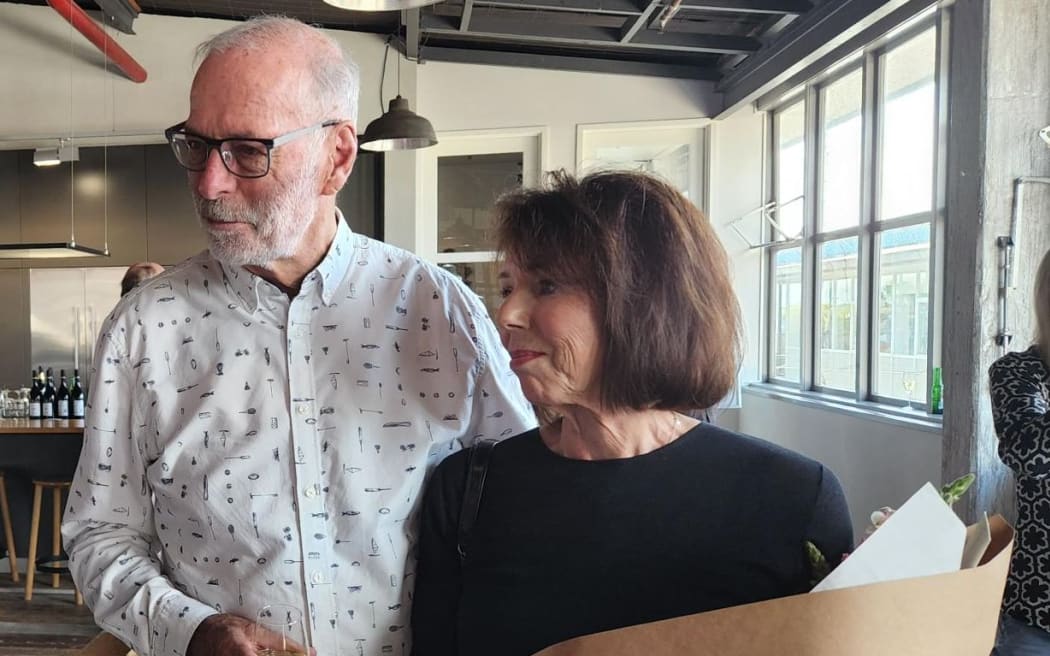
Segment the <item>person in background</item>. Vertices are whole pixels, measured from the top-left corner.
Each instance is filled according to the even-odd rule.
[[[143,281],[160,274],[165,269],[162,265],[152,262],[138,262],[129,267],[121,281],[121,297],[126,295],[139,284]]]
[[[1000,459],[1013,470],[1016,483],[1017,535],[1003,603],[1003,614],[994,655],[999,656],[1020,656],[1050,654],[1050,250],[1043,257],[1037,272],[1034,290],[1034,305],[1037,322],[1036,340],[1026,351],[1008,353],[993,364],[989,369],[991,403]]]
[[[405,251],[352,233],[334,202],[355,160],[358,72],[333,39],[295,20],[268,17],[241,23],[202,44],[186,120],[165,132],[177,160],[183,167],[210,249],[165,271],[121,301],[100,329],[81,454],[62,528],[71,571],[99,625],[131,644],[140,656],[252,656],[281,643],[273,634],[253,634],[254,621],[264,604],[292,604],[306,616],[308,639],[319,656],[378,656],[408,649],[415,523],[424,477],[438,461],[474,440],[512,435],[536,424],[480,300],[451,275]]]
[[[541,426],[499,443],[492,450],[476,519],[463,548],[458,531],[470,453],[459,453],[442,462],[429,485],[424,503],[412,624],[415,656],[525,656],[571,637],[808,591],[812,574],[803,543],[810,540],[825,554],[843,554],[853,548],[851,521],[840,483],[823,465],[778,446],[697,421],[682,410],[711,407],[726,395],[734,380],[740,348],[740,320],[726,255],[709,221],[671,185],[638,172],[603,172],[576,180],[564,173],[553,174],[547,187],[510,193],[496,205],[498,245],[505,259],[500,273],[503,301],[495,320],[526,397],[541,409]]]

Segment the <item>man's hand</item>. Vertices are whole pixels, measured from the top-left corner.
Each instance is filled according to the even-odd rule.
[[[281,636],[262,628],[257,628],[253,621],[231,614],[218,614],[206,618],[195,631],[187,649],[187,656],[256,656],[268,648],[285,652],[305,654],[305,650],[298,644],[282,640]],[[311,648],[309,653],[313,656],[316,652]]]
[[[254,639],[254,622],[239,616],[228,614],[218,614],[206,618],[196,629],[187,648],[187,656],[257,656],[257,651]]]

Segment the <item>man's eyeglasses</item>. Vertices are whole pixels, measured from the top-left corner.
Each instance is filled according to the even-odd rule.
[[[188,170],[198,172],[204,170],[212,148],[217,150],[224,165],[231,174],[244,178],[259,178],[265,176],[270,170],[272,150],[297,139],[316,130],[336,125],[341,122],[337,120],[328,120],[307,126],[270,139],[240,138],[212,139],[186,132],[185,121],[165,130],[165,136],[172,149],[179,164]]]

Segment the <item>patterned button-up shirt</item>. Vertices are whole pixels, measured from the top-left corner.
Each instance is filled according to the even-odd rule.
[[[999,441],[998,451],[1002,461],[1014,471],[1016,485],[1017,529],[1011,566],[1005,591],[1003,605],[1007,612],[1028,624],[1050,632],[1050,371],[1038,346],[1033,346],[1022,352],[1012,352],[997,360],[990,368],[990,391],[994,422]]]
[[[254,618],[262,604],[286,602],[302,608],[317,656],[408,654],[416,517],[425,476],[440,459],[478,438],[504,438],[535,426],[534,416],[509,368],[508,358],[479,299],[449,274],[407,252],[352,233],[341,219],[333,245],[293,298],[246,270],[222,264],[205,252],[170,269],[125,297],[104,323],[95,354],[82,451],[63,525],[72,573],[101,626],[128,641],[141,655],[183,654],[197,625],[212,613],[223,612]]]

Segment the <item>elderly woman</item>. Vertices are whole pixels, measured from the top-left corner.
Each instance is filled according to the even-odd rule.
[[[1025,351],[1008,353],[990,367],[990,391],[995,428],[999,439],[999,456],[1014,471],[1016,483],[1017,535],[1004,600],[1004,612],[994,655],[1000,656],[1020,656],[1032,654],[1050,654],[1050,560],[1047,555],[1050,544],[1050,391],[1050,251],[1043,257],[1036,276],[1034,303],[1037,319],[1036,342]]]
[[[464,557],[459,525],[470,451],[452,455],[439,466],[430,483],[423,507],[413,619],[414,655],[527,655],[565,639],[604,630],[804,592],[811,577],[803,542],[812,541],[826,554],[840,555],[852,547],[851,523],[842,491],[834,475],[818,463],[768,443],[695,421],[682,411],[713,406],[733,385],[739,351],[739,315],[723,248],[706,218],[674,188],[646,174],[608,171],[576,180],[564,173],[552,175],[547,188],[519,191],[501,199],[497,208],[503,299],[496,322],[526,396],[541,410],[542,427],[500,442],[492,451],[479,508]]]

